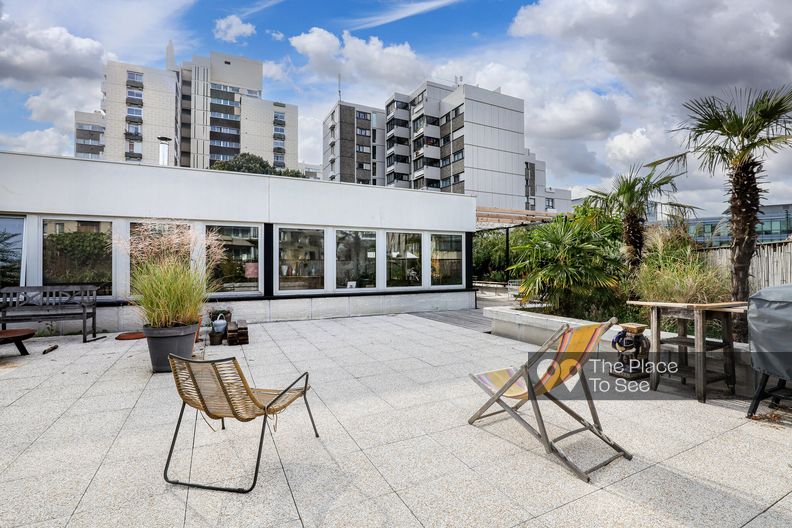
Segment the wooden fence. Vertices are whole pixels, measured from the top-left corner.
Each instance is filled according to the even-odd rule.
[[[765,287],[792,283],[792,241],[775,242],[759,244],[751,263],[751,291],[754,292]],[[730,247],[726,247],[710,248],[704,250],[712,263],[730,270]]]

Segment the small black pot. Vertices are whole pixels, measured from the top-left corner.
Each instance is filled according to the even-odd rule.
[[[224,337],[224,333],[222,332],[215,332],[211,331],[210,333],[209,331],[209,344],[213,346],[220,345],[221,345]]]
[[[173,354],[186,359],[191,359],[193,350],[195,335],[199,328],[198,324],[184,326],[163,328],[155,328],[145,325],[143,331],[147,339],[151,362],[153,372],[171,372],[168,355]]]

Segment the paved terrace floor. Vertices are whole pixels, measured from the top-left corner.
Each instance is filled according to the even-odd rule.
[[[0,526],[140,526],[153,527],[264,526],[515,527],[623,526],[772,527],[792,525],[792,430],[787,426],[744,419],[745,405],[726,402],[698,403],[691,397],[649,402],[599,402],[605,432],[634,452],[633,461],[619,460],[595,473],[592,485],[576,480],[513,421],[494,417],[473,428],[465,420],[486,399],[466,374],[522,362],[533,346],[408,315],[254,325],[250,329],[250,346],[206,348],[206,357],[237,356],[257,386],[282,386],[309,369],[313,388],[310,399],[321,438],[314,438],[303,403],[294,404],[266,437],[258,487],[248,496],[173,487],[163,481],[162,470],[180,405],[169,374],[150,374],[146,343],[106,339],[83,345],[77,336],[28,340],[32,356],[19,358],[11,345],[0,350]],[[228,424],[227,430],[213,431],[192,411],[185,421],[172,468],[178,478],[240,486],[250,480],[260,422]],[[584,463],[608,453],[592,439],[580,435],[564,441],[568,451]],[[553,433],[572,425],[548,404],[544,405]],[[47,356],[39,352],[53,341],[61,347]]]

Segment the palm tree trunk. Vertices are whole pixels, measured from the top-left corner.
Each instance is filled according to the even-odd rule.
[[[644,240],[643,234],[644,230],[643,219],[634,213],[628,211],[623,220],[623,227],[622,236],[626,251],[628,264],[631,272],[636,272],[641,263]]]
[[[731,225],[732,235],[731,255],[732,275],[731,279],[732,299],[736,301],[747,301],[750,294],[750,265],[756,249],[757,236],[756,232],[762,192],[758,184],[758,176],[762,170],[762,163],[750,157],[731,169],[729,176]],[[747,340],[747,318],[743,315],[736,317],[734,326],[735,336],[738,340],[743,341]]]

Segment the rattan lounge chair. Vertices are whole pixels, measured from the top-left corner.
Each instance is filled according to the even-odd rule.
[[[603,432],[583,367],[592,352],[596,347],[602,334],[616,322],[615,318],[605,323],[581,326],[573,329],[564,323],[520,368],[508,368],[470,375],[472,379],[491,397],[469,420],[470,424],[487,417],[506,412],[543,443],[546,453],[553,453],[577,476],[585,482],[590,482],[589,474],[622,456],[629,460],[633,456],[610,439]],[[586,470],[580,468],[555,444],[560,440],[588,430],[615,450],[616,454]],[[544,396],[576,420],[582,426],[552,439],[548,435],[538,402],[539,396]],[[575,375],[579,376],[580,382],[587,401],[593,425],[550,393],[555,389],[567,390],[563,384]],[[556,351],[553,360],[537,382],[533,381],[532,371],[546,353],[555,347]],[[538,431],[525,420],[517,411],[530,400],[537,423]],[[498,404],[503,409],[484,414],[494,404]],[[517,400],[513,406],[503,399]]]
[[[247,493],[253,490],[256,484],[260,465],[263,442],[268,416],[277,415],[302,396],[316,436],[319,436],[305,395],[309,389],[307,371],[300,376],[285,389],[281,390],[250,388],[235,357],[213,360],[191,360],[170,355],[169,360],[179,396],[183,401],[164,471],[164,478],[168,483],[204,489],[242,493]],[[225,418],[232,418],[244,422],[250,421],[263,416],[263,420],[253,481],[249,488],[228,488],[173,480],[168,477],[168,471],[184,412],[187,405],[215,420],[220,419],[225,428]],[[298,388],[292,388],[304,379],[304,385]]]

